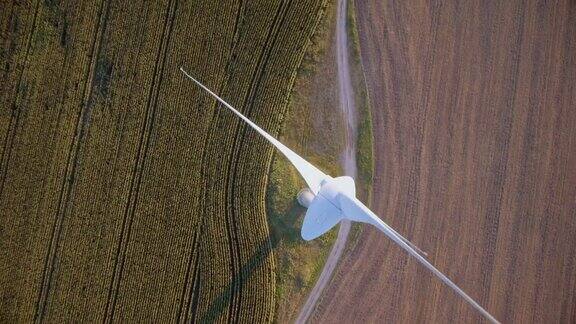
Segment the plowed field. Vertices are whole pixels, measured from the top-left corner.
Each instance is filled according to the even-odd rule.
[[[427,258],[504,323],[574,323],[576,319],[576,4],[572,1],[413,1],[356,0],[356,4],[363,65],[365,69],[374,125],[375,167],[372,205],[376,213],[429,254]],[[363,234],[354,250],[342,262],[314,316],[312,321],[358,323],[374,322],[453,323],[481,321],[479,314],[427,271],[377,231],[368,228]]]

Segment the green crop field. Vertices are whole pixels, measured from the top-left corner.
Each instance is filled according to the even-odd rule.
[[[125,321],[268,322],[274,319],[276,271],[265,207],[266,185],[274,149],[198,89],[178,71],[180,65],[273,134],[278,134],[288,107],[288,100],[297,70],[317,24],[326,7],[326,0],[270,1],[46,1],[3,1],[0,5],[1,40],[0,47],[0,261],[0,322]]]

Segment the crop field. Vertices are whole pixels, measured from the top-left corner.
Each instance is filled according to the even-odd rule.
[[[428,254],[428,259],[503,323],[576,323],[576,3],[572,1],[432,1],[355,0],[361,51],[372,109],[375,159],[372,206],[378,215]],[[343,258],[312,319],[317,322],[376,323],[470,323],[483,321],[479,314],[429,272],[379,232],[368,227],[362,233],[353,251]]]
[[[124,321],[269,322],[274,318],[276,270],[265,208],[266,187],[273,151],[271,146],[225,111],[177,70],[181,66],[273,134],[277,134],[287,113],[289,94],[306,47],[326,6],[326,0],[270,1],[67,1],[3,1],[0,5],[0,141],[0,322]]]

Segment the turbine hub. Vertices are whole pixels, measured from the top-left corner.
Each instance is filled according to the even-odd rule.
[[[305,189],[300,190],[298,194],[297,195],[297,200],[299,204],[303,207],[308,208],[315,197],[314,193],[309,189],[307,188],[303,188]]]

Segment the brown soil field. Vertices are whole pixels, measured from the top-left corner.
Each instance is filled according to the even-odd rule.
[[[576,316],[576,1],[475,1],[415,2],[368,0],[356,0],[362,60],[365,71],[372,110],[375,153],[375,168],[372,205],[378,215],[428,253],[428,258],[498,319],[507,323],[575,323]],[[383,235],[366,227],[354,249],[343,259],[311,322],[413,322],[474,322],[483,320],[477,312]]]
[[[0,2],[0,286],[0,322],[149,322],[226,322],[231,321],[270,322],[274,317],[276,269],[266,216],[265,195],[273,148],[186,79],[177,68],[181,66],[273,134],[277,134],[288,109],[288,99],[297,70],[316,25],[326,5],[324,0],[270,1],[76,1],[40,0]]]

